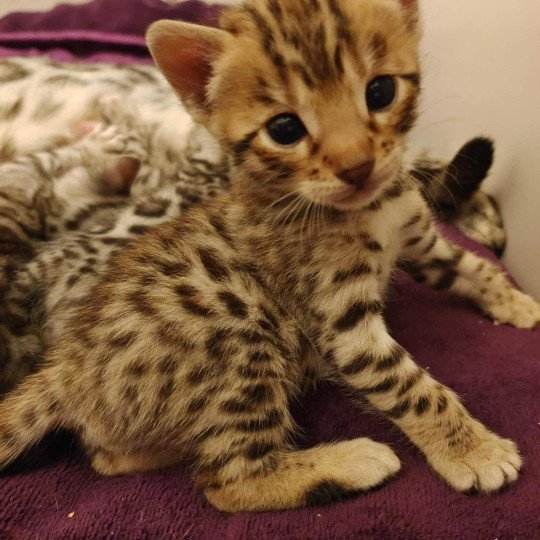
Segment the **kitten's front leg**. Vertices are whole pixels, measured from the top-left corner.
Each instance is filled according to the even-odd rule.
[[[346,384],[362,392],[374,407],[389,417],[422,451],[431,465],[451,486],[460,491],[468,491],[474,489],[485,492],[492,492],[517,479],[522,461],[514,443],[493,433],[471,416],[453,392],[435,380],[415,363],[409,354],[388,335],[381,313],[379,300],[352,303],[344,312],[326,313],[330,322],[323,335],[326,346],[326,357]]]
[[[402,227],[403,239],[403,247],[400,257],[404,260],[403,266],[416,280],[425,282],[432,287],[439,290],[447,290],[471,300],[485,313],[497,323],[510,324],[518,328],[532,328],[540,322],[540,304],[534,299],[516,289],[501,270],[490,262],[454,244],[441,235],[437,230],[429,210],[425,207],[423,212],[415,215]]]

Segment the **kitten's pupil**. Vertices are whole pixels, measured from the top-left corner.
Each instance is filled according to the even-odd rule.
[[[307,131],[304,125],[298,116],[290,113],[285,113],[273,117],[267,124],[266,129],[271,138],[277,143],[284,146],[293,144],[304,138],[307,133]]]
[[[396,94],[396,90],[394,78],[390,76],[381,76],[372,80],[368,85],[366,91],[366,100],[369,110],[373,111],[377,111],[385,108],[392,104]]]

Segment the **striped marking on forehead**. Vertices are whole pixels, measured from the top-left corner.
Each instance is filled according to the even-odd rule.
[[[301,0],[285,4],[275,0],[268,0],[255,5],[246,5],[240,9],[251,23],[261,46],[266,52],[284,82],[288,82],[291,71],[301,78],[308,88],[312,88],[318,83],[325,83],[338,78],[343,74],[343,48],[353,49],[350,45],[352,38],[348,20],[341,10],[337,1]]]

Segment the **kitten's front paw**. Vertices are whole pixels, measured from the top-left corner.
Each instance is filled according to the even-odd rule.
[[[515,444],[510,440],[501,438],[484,428],[485,432],[472,449],[466,450],[458,446],[451,448],[440,454],[429,456],[428,461],[438,474],[442,476],[452,487],[459,491],[466,492],[477,492],[492,493],[509,484],[515,482],[522,464],[522,460]]]
[[[495,324],[508,324],[521,329],[528,329],[533,328],[540,323],[540,304],[533,298],[515,289],[510,289],[508,295],[498,301],[491,304],[487,310],[490,317],[494,320]]]

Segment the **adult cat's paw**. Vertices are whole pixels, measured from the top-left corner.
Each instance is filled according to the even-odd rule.
[[[466,450],[462,447],[449,448],[443,453],[429,456],[428,460],[432,467],[456,490],[464,492],[477,492],[492,493],[513,482],[517,479],[522,463],[521,457],[515,444],[510,440],[501,438],[483,427],[484,434],[474,443],[473,449]]]
[[[508,294],[497,302],[490,305],[487,311],[490,317],[494,320],[495,324],[508,324],[521,329],[528,329],[533,328],[540,323],[540,304],[533,298],[515,289],[510,289]]]

